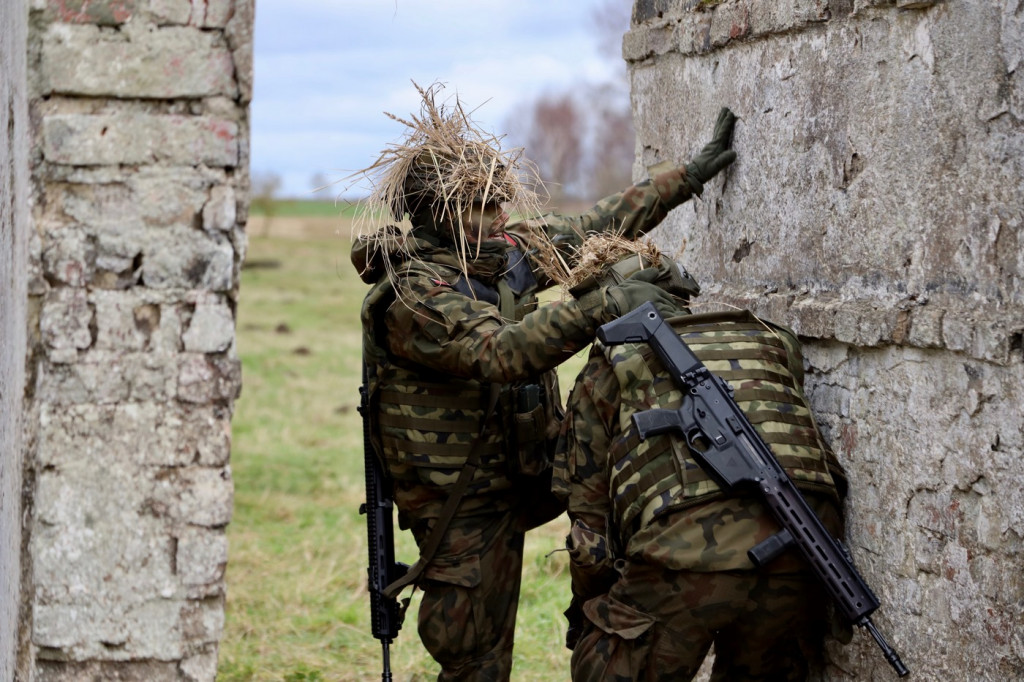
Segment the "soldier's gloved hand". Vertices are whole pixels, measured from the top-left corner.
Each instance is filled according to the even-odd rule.
[[[723,107],[720,111],[715,126],[713,139],[704,147],[702,151],[685,166],[687,181],[693,193],[699,196],[702,192],[703,184],[712,178],[723,169],[735,161],[736,153],[730,149],[731,137],[736,119],[735,115],[727,108]]]
[[[596,327],[612,321],[650,301],[664,317],[670,317],[679,313],[679,303],[670,295],[660,287],[652,283],[662,274],[655,268],[646,268],[635,273],[620,283],[597,289],[586,294],[578,300],[584,310],[593,319]]]
[[[667,317],[677,314],[678,305],[674,298],[659,286],[653,283],[662,275],[656,268],[645,268],[635,273],[619,284],[607,287],[607,296],[610,302],[611,313],[617,318],[628,313],[650,300],[663,316]]]

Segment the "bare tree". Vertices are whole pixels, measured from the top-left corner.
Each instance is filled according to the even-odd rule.
[[[621,0],[605,0],[592,10],[591,18],[600,51],[610,61],[616,65],[612,81],[592,88],[587,97],[591,125],[584,171],[587,186],[592,198],[604,196],[628,185],[632,179],[632,167],[635,154],[635,138],[629,94],[628,74],[621,53],[623,35],[630,27],[632,3]]]
[[[602,197],[620,190],[632,182],[632,170],[635,154],[635,133],[628,98],[622,100],[609,85],[594,89],[588,100],[591,105],[590,113],[592,124],[591,135],[583,174],[586,180],[586,185],[592,198]]]
[[[310,177],[310,186],[313,193],[319,192],[329,187],[332,183],[327,177],[327,175],[321,171],[317,171]]]
[[[608,82],[586,88],[581,95],[550,93],[521,107],[506,125],[510,138],[526,148],[526,156],[535,163],[554,205],[568,198],[592,200],[619,190],[631,183],[635,144],[626,67],[621,56],[622,37],[630,25],[631,3],[621,0],[605,0],[593,10],[590,19],[601,54],[617,66]]]
[[[578,194],[580,182],[580,172],[583,153],[583,130],[585,123],[578,106],[570,94],[546,95],[535,101],[527,108],[524,141],[527,157],[536,164],[539,175],[546,184],[552,201],[556,203],[564,198]]]
[[[276,197],[283,183],[281,178],[278,174],[271,172],[254,172],[251,176],[251,207],[254,212],[263,214],[263,229],[260,236],[267,236],[270,225],[277,208],[277,202]]]
[[[592,9],[591,20],[597,36],[599,49],[608,59],[621,61],[621,48],[623,35],[630,28],[632,8],[632,2],[621,0],[605,0]],[[625,75],[624,63],[622,71]]]

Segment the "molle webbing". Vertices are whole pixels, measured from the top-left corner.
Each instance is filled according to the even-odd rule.
[[[785,330],[764,324],[746,313],[728,313],[717,316],[696,316],[671,320],[674,328],[711,371],[734,387],[734,398],[796,484],[803,489],[836,494],[827,461],[835,456],[822,444],[812,413],[795,374],[802,373],[802,358],[795,338],[784,338]],[[612,495],[623,543],[637,529],[665,511],[688,507],[721,495],[721,490],[692,456],[682,436],[662,435],[642,441],[630,423],[610,447]],[[653,351],[645,345],[636,346],[650,382],[641,384],[645,395],[629,395],[628,387],[639,367],[629,362],[613,364],[622,384],[622,407],[630,415],[651,405],[677,410],[682,402],[682,393],[665,374]],[[690,321],[699,317],[700,325]]]
[[[397,377],[381,388],[379,395],[378,425],[384,450],[389,460],[429,468],[460,468],[470,454],[470,448],[480,429],[480,422],[484,416],[486,393],[480,385],[461,381],[431,382],[405,377]],[[502,429],[496,424],[478,445],[481,469],[494,468],[504,461],[502,437]]]

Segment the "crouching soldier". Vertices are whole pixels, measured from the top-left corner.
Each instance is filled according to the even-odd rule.
[[[569,609],[573,680],[690,680],[714,643],[715,656],[712,680],[803,680],[807,673],[807,645],[821,636],[826,622],[826,596],[800,554],[792,548],[763,568],[755,568],[746,551],[781,530],[766,507],[754,494],[725,494],[698,463],[680,434],[639,436],[632,415],[655,408],[680,409],[683,395],[648,344],[595,345],[572,390],[556,460],[554,490],[566,500],[572,527],[567,538],[571,561],[573,604]],[[697,285],[680,276],[680,267],[656,253],[626,260],[661,272],[659,280],[676,301],[675,317],[662,315],[710,371],[730,383],[736,400],[830,533],[842,537],[841,500],[847,486],[843,470],[820,434],[802,388],[803,360],[795,334],[740,310],[693,315],[686,306]],[[630,274],[619,264],[618,277]]]

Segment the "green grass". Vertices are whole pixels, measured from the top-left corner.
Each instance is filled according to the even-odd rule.
[[[256,216],[264,216],[268,214],[285,217],[318,217],[333,218],[354,213],[357,204],[343,201],[302,199],[254,199],[250,206],[250,214]]]
[[[250,213],[255,216],[264,216],[270,213],[275,216],[282,217],[297,217],[306,218],[310,217],[339,218],[354,217],[360,206],[358,202],[345,200],[297,199],[275,199],[269,200],[261,199],[252,201],[250,208]]]
[[[360,377],[359,307],[366,290],[349,264],[346,239],[252,238],[247,261],[258,266],[243,269],[238,316],[238,350],[243,366],[243,390],[234,414],[232,468],[235,487],[234,519],[228,529],[230,556],[227,571],[227,610],[225,632],[220,648],[218,679],[299,682],[375,679],[380,675],[380,644],[370,636],[366,572],[365,520],[356,512],[364,497],[361,424],[356,410]],[[566,552],[549,553],[563,545],[565,517],[528,534],[514,671],[515,680],[567,679],[569,653],[563,648],[564,626],[561,614],[567,603],[569,588]],[[435,679],[438,669],[423,649],[415,632],[416,598],[392,652],[394,680]],[[417,554],[409,534],[396,532],[398,558],[412,564]],[[571,375],[582,360],[574,360],[565,371]]]

